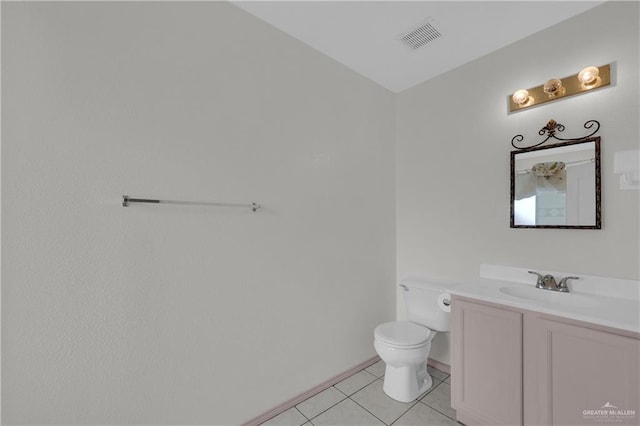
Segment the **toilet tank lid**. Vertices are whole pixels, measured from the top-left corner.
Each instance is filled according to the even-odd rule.
[[[407,277],[401,280],[400,285],[403,285],[409,288],[416,288],[439,291],[444,292],[460,284],[457,282],[452,280],[440,278]]]

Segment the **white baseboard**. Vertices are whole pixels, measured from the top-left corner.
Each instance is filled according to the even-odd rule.
[[[379,356],[376,356],[359,364],[342,373],[327,380],[303,393],[296,396],[284,402],[264,413],[242,424],[242,426],[256,426],[295,406],[305,400],[319,393],[336,384],[359,371],[366,368],[380,360]],[[435,368],[450,374],[450,366],[435,360],[428,359],[427,364]]]
[[[303,393],[296,396],[284,402],[264,413],[242,424],[242,426],[256,426],[266,421],[291,408],[303,401],[323,391],[359,371],[375,363],[381,359],[377,356],[374,357],[355,366],[327,380]]]

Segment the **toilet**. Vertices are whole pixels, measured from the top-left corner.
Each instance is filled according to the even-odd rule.
[[[432,379],[425,368],[431,346],[431,342],[437,332],[445,332],[450,330],[449,296],[448,291],[454,284],[416,279],[406,279],[401,282],[408,321],[394,321],[381,324],[376,327],[374,333],[374,346],[377,353],[386,365],[383,390],[389,397],[402,402],[409,402],[414,400],[421,394],[430,388],[432,384]]]

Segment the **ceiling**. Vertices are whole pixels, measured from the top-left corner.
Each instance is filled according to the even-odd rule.
[[[332,58],[393,92],[399,92],[473,60],[605,2],[602,1],[496,1],[492,2],[480,1],[234,1],[235,5]],[[414,50],[402,43],[399,37],[427,22],[441,35]]]

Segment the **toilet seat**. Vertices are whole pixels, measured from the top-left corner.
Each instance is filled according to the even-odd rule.
[[[376,327],[374,333],[374,337],[388,345],[395,347],[409,349],[423,346],[432,338],[433,331],[426,327],[407,321],[394,321],[381,324]]]

